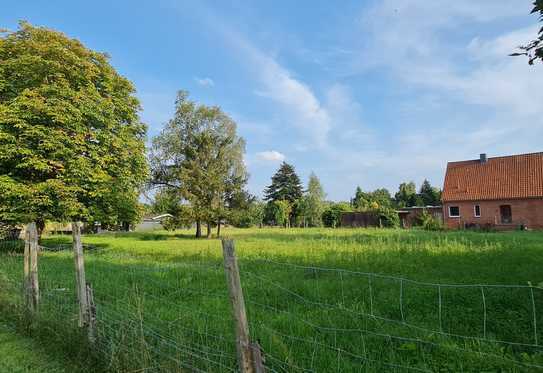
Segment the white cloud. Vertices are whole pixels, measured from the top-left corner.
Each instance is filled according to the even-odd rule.
[[[209,77],[201,78],[197,78],[196,76],[195,80],[200,86],[205,87],[212,87],[215,85],[214,81],[210,78]]]
[[[434,152],[436,144],[448,154],[459,154],[438,134],[442,131],[450,137],[451,133],[463,139],[462,149],[471,149],[485,145],[501,148],[500,143],[510,144],[512,134],[524,136],[525,150],[535,147],[537,141],[530,134],[521,132],[529,127],[543,129],[543,123],[540,119],[543,115],[543,92],[539,87],[543,86],[543,70],[542,66],[528,67],[526,59],[509,57],[517,46],[530,40],[537,34],[537,26],[528,27],[504,32],[493,37],[483,37],[475,33],[480,29],[497,29],[490,24],[512,19],[529,12],[529,6],[519,6],[518,2],[487,0],[428,1],[422,0],[384,0],[363,16],[362,26],[372,40],[371,45],[360,51],[356,67],[363,70],[377,66],[383,67],[408,89],[418,88],[416,95],[434,95],[440,98],[441,106],[452,107],[459,119],[453,126],[454,117],[445,117],[445,109],[430,130],[425,122],[416,135],[420,138],[431,132],[431,137],[426,139],[426,147],[419,152]],[[465,38],[470,29],[474,34],[470,42],[464,43],[462,37],[458,37],[458,31],[462,31]],[[420,111],[419,107],[413,106],[412,111]],[[414,128],[408,128],[410,136]]]
[[[281,162],[285,160],[286,156],[283,154],[277,151],[273,150],[269,151],[266,151],[260,152],[256,154],[256,159],[261,161],[270,162]]]

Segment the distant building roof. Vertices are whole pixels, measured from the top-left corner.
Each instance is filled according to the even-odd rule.
[[[155,215],[149,215],[145,216],[143,220],[146,221],[158,221],[158,222],[167,217],[172,217],[174,216],[168,213],[163,213],[165,214]]]
[[[543,152],[537,153],[488,158],[482,153],[480,159],[448,163],[442,197],[443,202],[452,201],[487,200],[534,198],[543,197]]]
[[[410,211],[425,210],[442,210],[442,206],[438,206],[429,205],[425,206],[414,206],[401,208],[401,209],[396,211],[401,214],[406,214],[412,212]]]

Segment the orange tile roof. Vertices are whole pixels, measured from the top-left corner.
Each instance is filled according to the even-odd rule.
[[[443,202],[452,201],[491,200],[543,197],[543,152],[537,153],[490,158],[484,164],[479,160],[473,160],[448,163],[447,167],[442,198]]]

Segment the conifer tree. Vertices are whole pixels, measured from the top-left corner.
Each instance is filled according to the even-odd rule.
[[[296,173],[293,166],[285,162],[283,162],[278,170],[272,178],[272,182],[270,186],[268,186],[264,192],[266,201],[271,201],[273,202],[283,200],[293,203],[300,199],[303,194],[303,190],[300,179]]]
[[[425,206],[435,206],[440,204],[441,194],[440,190],[431,186],[430,182],[426,178],[421,186],[419,194]]]

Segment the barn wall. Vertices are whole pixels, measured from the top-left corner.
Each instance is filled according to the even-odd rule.
[[[372,212],[347,212],[341,214],[341,227],[380,227],[380,222],[379,217],[376,213]]]

